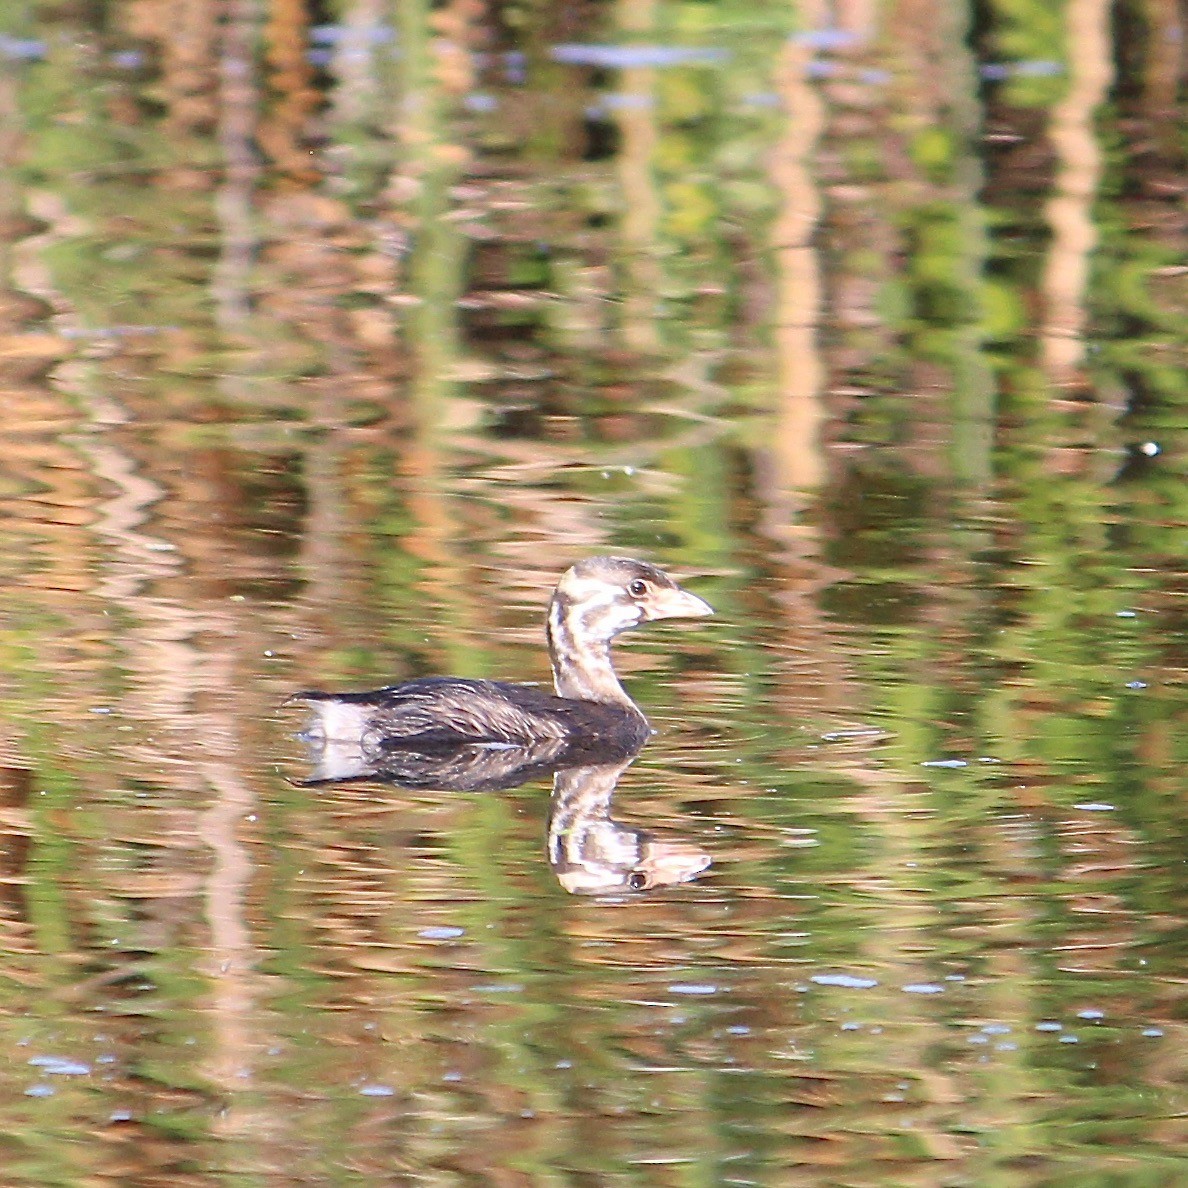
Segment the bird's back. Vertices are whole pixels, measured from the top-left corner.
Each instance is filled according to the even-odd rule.
[[[484,742],[529,745],[546,740],[569,741],[578,737],[611,741],[622,746],[641,745],[650,732],[645,717],[634,708],[559,697],[535,686],[464,678],[430,677],[359,693],[330,694],[311,691],[296,696],[310,704],[316,716],[307,733],[330,741],[357,737],[379,747],[404,745],[414,740],[420,745]]]

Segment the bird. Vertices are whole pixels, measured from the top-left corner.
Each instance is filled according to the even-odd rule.
[[[302,737],[312,750],[346,756],[355,765],[383,767],[385,754],[393,748],[476,745],[559,750],[576,743],[611,743],[622,748],[640,747],[652,731],[646,717],[621,684],[611,659],[611,643],[621,632],[653,620],[712,616],[713,607],[652,564],[627,557],[597,556],[579,561],[562,575],[550,600],[546,620],[546,635],[553,675],[553,694],[533,685],[456,677],[427,677],[363,692],[302,691],[290,699],[307,703],[313,716]]]

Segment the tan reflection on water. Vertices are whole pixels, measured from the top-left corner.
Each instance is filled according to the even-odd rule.
[[[822,317],[822,294],[815,236],[822,206],[812,160],[825,123],[825,105],[808,72],[813,53],[806,41],[789,38],[775,65],[775,82],[785,113],[785,130],[770,155],[769,174],[778,196],[779,212],[773,230],[777,293],[773,318],[778,374],[774,456],[780,471],[780,481],[786,490],[800,492],[815,489],[824,477],[822,388],[825,376],[817,340]],[[808,25],[816,27],[825,10],[811,11],[805,13]]]
[[[126,659],[134,692],[123,700],[122,711],[156,725],[166,782],[174,787],[179,803],[192,802],[194,836],[209,850],[212,860],[205,876],[203,896],[209,939],[201,966],[209,981],[212,1046],[205,1070],[212,1083],[232,1095],[251,1088],[253,1065],[261,1043],[255,1011],[254,967],[257,957],[246,915],[246,899],[254,864],[241,833],[257,806],[254,793],[234,761],[243,753],[239,725],[223,700],[209,695],[225,686],[234,667],[233,645],[219,646],[212,641],[232,638],[235,627],[226,616],[192,610],[154,592],[155,584],[179,572],[186,557],[171,544],[144,532],[154,506],[165,494],[159,485],[140,474],[138,464],[96,423],[97,432],[80,443],[94,462],[96,475],[115,487],[117,493],[100,505],[101,516],[93,530],[109,544],[109,564],[117,570],[95,592],[127,612]],[[189,861],[169,879],[171,896],[193,894],[188,871],[199,864]],[[235,1108],[226,1110],[219,1129],[233,1134],[243,1122]],[[172,865],[181,852],[172,846],[162,866]],[[147,750],[140,759],[155,766]],[[125,889],[135,895],[137,882]]]
[[[135,721],[148,730],[136,744],[109,733],[108,745],[124,754],[129,772],[172,794],[146,806],[139,820],[108,806],[109,835],[102,840],[116,869],[108,872],[100,893],[143,912],[142,942],[149,951],[174,927],[176,910],[203,893],[209,939],[201,966],[209,981],[211,1034],[206,1071],[211,1083],[234,1095],[248,1088],[260,1039],[256,1032],[254,976],[255,954],[246,917],[246,897],[253,866],[240,832],[255,806],[254,794],[230,758],[241,753],[237,720],[210,697],[232,683],[234,623],[210,607],[196,608],[159,592],[196,560],[151,527],[157,505],[168,495],[121,436],[134,417],[106,392],[97,377],[101,348],[93,349],[94,362],[61,367],[57,376],[81,412],[63,436],[71,466],[41,458],[29,480],[40,485],[49,475],[69,473],[86,460],[93,490],[64,498],[63,506],[93,508],[83,519],[92,542],[70,549],[59,524],[37,550],[43,558],[73,558],[84,565],[89,580],[74,584],[68,616],[80,629],[79,608],[91,602],[123,621],[118,646],[127,688],[110,723]],[[79,323],[28,244],[23,283],[43,293],[59,311],[62,324]],[[135,962],[115,953],[109,968],[74,989],[80,1000],[136,970]],[[75,230],[47,198],[41,208],[54,216],[44,239],[70,236]],[[226,1134],[240,1126],[238,1111],[229,1108],[220,1124]],[[206,875],[195,840],[206,846],[212,859]],[[100,619],[90,628],[95,642],[109,638]],[[53,442],[42,422],[31,441]],[[72,690],[76,699],[87,697],[81,685]]]
[[[1067,385],[1075,380],[1085,352],[1086,298],[1091,257],[1099,235],[1092,214],[1103,166],[1103,157],[1093,120],[1113,80],[1113,48],[1110,26],[1112,6],[1109,0],[1069,0],[1065,7],[1065,32],[1070,81],[1065,95],[1052,111],[1048,132],[1058,163],[1052,194],[1046,203],[1045,215],[1052,232],[1042,282],[1045,310],[1040,336],[1042,363],[1054,382]]]
[[[619,334],[627,347],[645,354],[659,350],[658,305],[663,286],[659,252],[663,239],[660,233],[661,209],[656,177],[658,147],[656,70],[650,66],[634,65],[619,69],[615,118],[622,140],[617,162],[622,195],[621,244],[625,277]],[[655,37],[656,0],[618,0],[614,8],[617,24],[627,39]]]

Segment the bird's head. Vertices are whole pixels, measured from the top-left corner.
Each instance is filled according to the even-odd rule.
[[[550,610],[550,625],[563,628],[578,642],[607,643],[621,632],[645,622],[673,617],[699,617],[714,614],[707,602],[681,587],[663,571],[647,563],[623,557],[599,556],[578,562],[563,575],[556,589]]]

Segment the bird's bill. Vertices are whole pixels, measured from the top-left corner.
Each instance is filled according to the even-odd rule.
[[[657,618],[684,617],[700,617],[714,615],[713,608],[703,599],[680,587],[661,589],[653,592],[649,602],[650,617]]]

